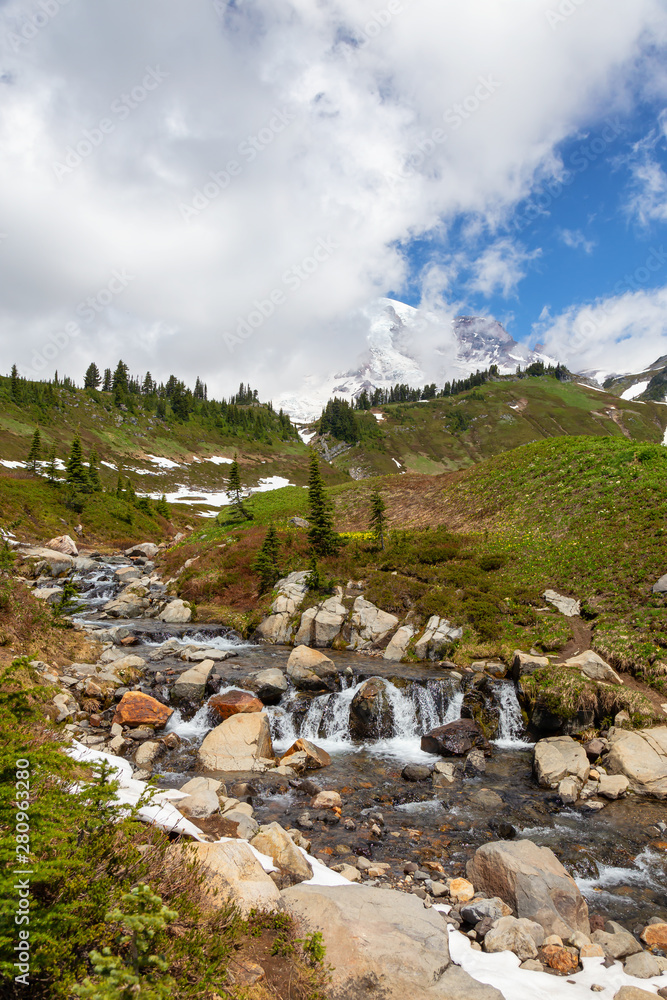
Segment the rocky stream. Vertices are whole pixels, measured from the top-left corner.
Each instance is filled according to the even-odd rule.
[[[580,996],[591,991],[628,1000],[655,994],[667,964],[667,819],[662,785],[651,794],[637,794],[637,785],[610,763],[627,732],[615,727],[586,745],[565,735],[526,733],[515,669],[492,660],[461,668],[434,660],[406,663],[373,650],[364,640],[362,620],[346,651],[266,642],[245,640],[225,626],[191,623],[188,606],[173,598],[155,570],[156,547],[148,543],[114,556],[23,548],[23,572],[39,597],[54,602],[66,576],[78,585],[82,607],[74,615],[75,626],[100,644],[97,662],[59,667],[38,663],[43,680],[57,688],[49,713],[80,746],[120,758],[135,782],[153,778],[161,791],[187,789],[174,804],[197,830],[203,846],[228,837],[245,839],[274,860],[273,884],[288,893],[305,892],[313,867],[297,872],[305,853],[338,877],[333,882],[401,891],[466,935],[450,937],[451,956],[479,982],[451,984],[450,992],[427,989],[422,996],[519,999],[541,997]],[[563,885],[550,893],[548,920],[539,906],[522,907],[519,896],[483,867],[496,844],[510,857],[539,876],[552,857]],[[588,904],[588,915],[578,922],[557,899],[563,893]],[[280,859],[268,833],[277,826],[291,847]],[[510,973],[483,963],[511,952]],[[296,574],[283,588],[284,601],[293,599]],[[307,904],[294,896],[294,911],[306,917]],[[522,854],[548,847],[540,862]]]

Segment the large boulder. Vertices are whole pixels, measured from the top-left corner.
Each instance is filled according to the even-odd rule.
[[[294,648],[289,657],[286,669],[287,675],[291,676],[295,667],[304,668],[322,678],[328,678],[337,676],[337,670],[332,660],[317,649],[313,649],[305,645],[299,645]]]
[[[448,756],[464,756],[474,749],[482,750],[488,756],[491,751],[490,745],[483,733],[481,728],[473,719],[461,719],[436,728],[421,738],[421,749],[426,752]]]
[[[198,860],[208,869],[207,876],[202,886],[212,906],[218,910],[231,903],[239,909],[242,917],[247,918],[252,910],[263,912],[274,912],[280,908],[280,893],[274,882],[264,870],[245,840],[232,840],[220,843],[193,843],[186,848],[172,847],[173,852],[183,852],[186,858],[193,852]]]
[[[283,672],[277,668],[268,668],[257,673],[248,684],[256,693],[262,702],[266,705],[273,705],[278,703],[288,687],[288,682]]]
[[[203,700],[208,680],[214,665],[213,659],[206,659],[183,672],[176,680],[171,690],[171,699],[174,703],[185,702],[198,702]]]
[[[338,886],[318,886],[298,885],[283,891],[281,895],[286,910],[295,919],[300,935],[318,931],[323,934],[327,961],[332,967],[331,1000],[347,1000],[380,997],[384,1000],[437,1000],[446,995],[439,990],[439,984],[450,962],[446,925],[437,911],[425,908],[418,897],[387,889],[379,889],[360,885]]]
[[[52,577],[56,578],[66,576],[74,566],[74,557],[56,551],[56,550],[45,547],[43,548],[31,548],[21,553],[23,560],[31,565],[35,574],[43,574],[47,573]]]
[[[129,556],[142,557],[151,560],[155,558],[159,551],[159,547],[153,543],[149,542],[144,542],[133,546],[125,551],[125,555]]]
[[[168,623],[186,623],[191,620],[192,612],[190,607],[183,601],[178,598],[169,602],[162,612],[158,616],[159,620]]]
[[[370,602],[360,596],[355,599],[350,623],[352,628],[350,648],[365,648],[380,641],[397,626],[399,621],[397,617],[378,608]]]
[[[526,653],[519,650],[515,650],[513,657],[511,668],[512,677],[515,682],[519,680],[521,676],[532,674],[535,670],[549,666],[549,659],[545,656],[534,655],[530,653]]]
[[[291,615],[285,612],[270,615],[262,621],[255,631],[254,636],[256,640],[262,641],[273,644],[287,644],[292,636],[293,628],[291,621]]]
[[[380,677],[371,677],[363,683],[351,701],[349,716],[349,727],[352,738],[361,740],[387,737],[393,735],[394,718],[392,706],[387,694],[388,684],[386,680]]]
[[[440,659],[443,651],[447,646],[462,636],[463,632],[462,628],[453,626],[448,620],[433,615],[428,621],[424,632],[414,645],[414,652],[418,659],[424,660],[429,659],[433,660]]]
[[[213,714],[223,721],[235,714],[259,712],[265,707],[260,699],[245,691],[233,689],[214,696],[208,700],[208,708]]]
[[[347,616],[347,608],[337,597],[333,597],[309,609],[303,613],[297,634],[294,641],[296,645],[303,644],[315,647],[326,647],[331,646],[334,640],[339,634]]]
[[[528,840],[490,842],[481,846],[467,866],[467,874],[477,890],[492,896],[497,896],[511,906],[518,917],[525,917],[540,923],[547,933],[567,937],[575,931],[590,935],[587,904],[575,883],[550,849],[541,847]]]
[[[566,778],[573,778],[580,790],[587,780],[590,772],[590,764],[584,747],[568,736],[557,736],[540,740],[535,746],[533,767],[540,787],[555,789]]]
[[[565,661],[565,666],[581,670],[584,675],[594,680],[614,684],[622,684],[623,682],[619,676],[598,654],[591,650],[588,650]]]
[[[610,731],[608,737],[610,749],[604,761],[606,770],[612,774],[623,774],[629,779],[630,787],[637,793],[663,799],[667,799],[667,727],[663,726],[649,729],[631,731],[614,727]]]
[[[259,827],[259,832],[251,841],[252,846],[262,853],[271,857],[275,865],[280,869],[282,874],[290,879],[290,884],[306,881],[313,877],[312,867],[303,854],[295,844],[285,829],[276,822]]]
[[[402,625],[394,634],[383,653],[383,658],[396,662],[400,661],[405,654],[410,641],[416,632],[411,625]]]
[[[155,699],[143,693],[134,691],[128,691],[122,697],[116,709],[113,719],[113,723],[133,728],[147,725],[158,728],[163,727],[173,713],[173,709],[159,702]]]
[[[233,715],[209,732],[204,739],[198,751],[199,764],[204,771],[212,772],[221,771],[263,771],[267,768],[265,761],[273,756],[269,725],[266,713],[239,714]]]
[[[506,916],[496,919],[484,938],[484,951],[491,953],[510,951],[517,955],[522,962],[531,959],[536,959],[538,955],[537,947],[543,943],[545,936],[544,930],[540,924],[525,918],[516,918],[512,916]]]
[[[65,555],[73,557],[78,556],[78,551],[75,541],[68,535],[62,535],[53,538],[47,542],[45,547]]]

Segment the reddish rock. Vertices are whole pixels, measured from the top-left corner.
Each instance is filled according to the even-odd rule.
[[[210,710],[223,721],[235,714],[244,713],[261,712],[264,707],[262,701],[247,692],[236,690],[232,690],[211,698],[208,703]]]
[[[131,691],[125,693],[118,705],[112,723],[133,727],[145,725],[160,727],[164,726],[173,713],[173,709],[161,703],[150,696],[139,692]]]
[[[330,765],[331,761],[330,755],[324,750],[318,747],[307,739],[300,738],[282,755],[281,762],[288,764],[287,758],[298,753],[305,753],[307,756],[306,769],[318,769]]]
[[[658,949],[662,951],[667,951],[667,923],[651,924],[645,927],[640,936],[641,940],[651,949]]]
[[[487,755],[491,753],[490,745],[486,739],[480,726],[473,719],[461,719],[432,730],[421,739],[421,749],[426,752],[439,754],[445,756],[464,756],[474,749],[479,749]]]
[[[131,646],[139,644],[139,639],[135,636],[127,636],[122,638],[120,642],[121,646]]]
[[[574,973],[578,967],[578,955],[575,949],[568,949],[554,944],[546,946],[540,950],[540,957],[543,963],[562,975],[568,975]]]

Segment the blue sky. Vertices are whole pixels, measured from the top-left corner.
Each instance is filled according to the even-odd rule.
[[[410,267],[408,283],[388,294],[418,307],[422,296],[423,273],[435,262],[446,267],[459,258],[460,266],[445,293],[467,314],[489,314],[499,319],[516,339],[533,345],[539,338],[539,319],[631,291],[662,289],[667,283],[667,216],[639,176],[649,163],[653,178],[664,177],[667,170],[667,141],[663,130],[665,109],[662,102],[638,102],[630,113],[605,115],[557,146],[555,152],[565,169],[561,179],[536,178],[529,195],[521,199],[492,233],[486,227],[470,236],[470,215],[455,215],[446,228],[426,237],[400,244]],[[469,265],[500,240],[521,248],[515,271],[501,289],[501,275],[485,292],[476,288],[475,269]]]

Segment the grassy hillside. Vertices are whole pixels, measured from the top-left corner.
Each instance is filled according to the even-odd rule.
[[[515,646],[560,650],[572,639],[571,622],[546,607],[540,594],[548,587],[579,598],[593,629],[595,647],[617,663],[667,691],[667,628],[664,597],[651,594],[652,583],[667,570],[667,449],[660,445],[631,443],[624,438],[561,437],[528,444],[462,472],[430,477],[416,475],[394,476],[330,488],[339,530],[350,533],[340,554],[323,561],[322,568],[335,584],[364,577],[368,599],[419,624],[435,613],[465,626],[464,638],[451,655],[465,663],[472,656],[510,653]],[[308,559],[305,532],[288,524],[291,514],[305,514],[305,491],[286,490],[253,498],[254,522],[245,526],[210,523],[168,554],[167,569],[173,573],[188,557],[197,559],[179,578],[179,593],[202,605],[202,613],[231,616],[269,605],[270,595],[260,599],[250,564],[270,523],[279,529],[282,571],[306,568]],[[368,526],[370,490],[378,485],[385,500],[392,533],[388,547],[380,552],[364,533]]]
[[[404,471],[430,475],[466,468],[479,461],[531,442],[562,435],[588,435],[660,442],[667,424],[667,409],[655,403],[626,402],[614,395],[571,382],[561,382],[549,377],[528,377],[491,381],[478,388],[456,396],[413,403],[382,405],[379,420],[369,414],[362,418],[361,441],[334,458],[334,466],[351,472],[353,478]]]

